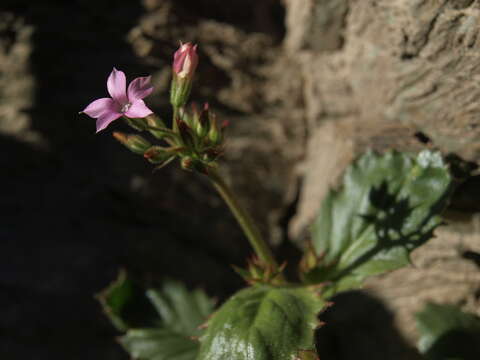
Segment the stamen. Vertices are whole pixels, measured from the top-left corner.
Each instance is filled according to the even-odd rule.
[[[131,103],[129,103],[125,104],[121,109],[121,112],[124,113],[128,111],[131,106]]]

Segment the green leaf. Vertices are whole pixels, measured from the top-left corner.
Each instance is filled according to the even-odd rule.
[[[451,188],[451,176],[439,153],[424,150],[416,157],[394,151],[390,151],[382,155],[371,152],[367,152],[348,168],[344,176],[342,189],[330,191],[323,202],[319,215],[312,228],[312,241],[315,252],[319,260],[316,266],[303,276],[307,283],[331,282],[325,291],[325,296],[330,296],[336,292],[358,287],[367,277],[402,267],[410,263],[409,253],[433,236],[433,231],[441,222],[439,214],[445,207]]]
[[[149,360],[195,360],[198,353],[199,346],[198,341],[194,341],[180,334],[164,329],[130,329],[126,335],[120,338],[121,343],[134,359]]]
[[[201,333],[198,327],[204,323],[209,315],[213,312],[213,301],[206,296],[204,292],[199,289],[189,292],[182,283],[169,281],[163,284],[161,291],[153,289],[147,291],[147,296],[155,307],[163,322],[163,326],[177,333],[189,336],[199,336]]]
[[[424,309],[416,314],[417,327],[420,334],[418,345],[419,350],[429,359],[433,360],[460,359],[480,359],[480,318],[472,314],[462,312],[458,307],[450,305],[445,305],[427,304]]]
[[[128,328],[142,326],[150,326],[154,325],[151,319],[157,315],[154,308],[145,295],[144,290],[129,278],[123,269],[117,278],[110,286],[97,296],[106,314],[114,326],[121,331],[126,331]]]
[[[118,339],[134,359],[147,360],[194,360],[198,354],[199,344],[197,339],[203,332],[199,328],[213,311],[213,302],[200,290],[188,291],[183,284],[171,281],[165,282],[160,290],[156,289],[150,289],[142,293],[135,291],[137,288],[133,281],[122,272],[119,277],[99,298],[102,303],[107,314],[118,329],[127,333]],[[146,316],[136,317],[134,322],[130,314],[142,313]],[[139,318],[143,319],[143,324],[138,323]],[[157,314],[152,316],[151,309]]]
[[[209,321],[207,331],[201,338],[201,346],[198,360],[291,360],[301,352],[314,349],[314,329],[318,326],[317,315],[326,304],[312,289],[302,287],[273,287],[265,285],[258,285],[240,291],[227,301],[213,316]]]

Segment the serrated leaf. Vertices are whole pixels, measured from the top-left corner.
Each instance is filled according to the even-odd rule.
[[[192,360],[196,359],[199,347],[199,343],[177,333],[163,329],[130,329],[126,335],[120,338],[121,343],[134,359],[149,360]]]
[[[416,314],[417,327],[420,334],[418,345],[419,350],[429,359],[434,360],[461,359],[465,360],[474,359],[480,359],[480,318],[472,314],[461,311],[457,306],[447,305],[427,304],[424,309]]]
[[[408,264],[410,252],[433,236],[433,231],[441,222],[439,214],[445,207],[451,189],[451,176],[439,153],[424,150],[416,157],[394,151],[390,151],[382,155],[371,152],[367,152],[348,168],[344,176],[342,189],[330,191],[323,202],[319,215],[312,228],[312,241],[314,249],[320,261],[316,267],[304,275],[305,281],[310,283],[331,282],[325,293],[328,297],[336,292],[358,287],[366,277],[399,268]]]
[[[198,360],[291,360],[303,351],[314,349],[314,330],[318,324],[317,315],[326,304],[312,289],[295,287],[273,287],[265,285],[258,285],[240,291],[227,301],[213,316],[209,321],[207,331],[201,338],[201,346]]]
[[[147,296],[155,307],[163,322],[163,326],[177,333],[189,336],[199,336],[200,332],[198,326],[205,322],[207,318],[213,311],[213,302],[200,290],[189,291],[181,283],[169,281],[164,283],[161,290],[151,289],[146,292]]]
[[[113,323],[121,330],[127,332],[119,339],[121,343],[134,359],[145,360],[194,360],[198,354],[199,342],[194,339],[203,333],[199,328],[213,311],[213,302],[200,290],[188,291],[185,286],[177,282],[169,281],[165,282],[160,290],[156,289],[150,289],[142,293],[133,291],[135,284],[127,277],[125,273],[121,273],[117,281],[112,284],[99,298]],[[126,309],[134,307],[133,304],[141,305],[137,312],[150,308],[156,311],[156,315],[152,317],[149,310],[149,317],[140,326],[137,322],[132,327],[132,322],[127,316]]]

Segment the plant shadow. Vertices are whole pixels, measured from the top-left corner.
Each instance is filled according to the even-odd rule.
[[[393,313],[387,309],[381,301],[371,295],[361,291],[350,291],[337,295],[331,299],[335,304],[320,315],[320,320],[326,324],[316,332],[316,344],[320,359],[347,360],[351,359],[362,360],[419,360],[423,358],[414,347],[407,342],[395,326]]]
[[[367,214],[359,214],[365,224],[357,238],[361,238],[362,233],[372,227],[375,235],[376,241],[375,245],[357,258],[349,265],[337,273],[332,280],[335,281],[354,272],[357,269],[381,254],[386,254],[396,248],[401,247],[410,251],[421,245],[434,236],[433,233],[436,227],[441,224],[440,220],[434,218],[445,208],[451,190],[449,189],[427,210],[419,214],[414,211],[423,204],[412,205],[412,201],[407,197],[400,197],[399,194],[389,192],[387,182],[383,181],[380,185],[371,188],[368,195],[370,204],[374,210]]]

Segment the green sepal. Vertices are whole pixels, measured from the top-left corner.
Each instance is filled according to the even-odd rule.
[[[184,106],[187,102],[191,91],[192,85],[192,78],[179,78],[175,73],[173,75],[170,92],[170,100],[171,104],[174,108],[178,109]]]
[[[133,134],[126,134],[119,132],[113,132],[114,138],[131,151],[137,154],[142,154],[151,147],[151,143],[139,135]]]
[[[145,119],[143,118],[129,118],[124,116],[123,118],[127,124],[128,125],[134,129],[140,131],[146,130],[148,127],[148,125]]]
[[[418,349],[428,360],[450,360],[457,359],[459,360],[480,359],[480,318],[476,315],[463,312],[457,306],[449,305],[439,305],[430,303],[426,305],[424,309],[415,315],[418,330],[420,334],[420,338],[418,342]]]
[[[207,324],[207,331],[200,339],[201,343],[200,352],[197,360],[290,360],[296,357],[302,352],[315,350],[314,341],[314,331],[319,325],[317,315],[326,305],[325,301],[321,299],[314,288],[300,287],[276,287],[265,285],[256,285],[240,291],[230,298],[210,319]]]
[[[410,252],[432,237],[434,229],[442,223],[439,215],[446,205],[450,194],[452,180],[447,167],[439,153],[424,150],[415,157],[395,151],[389,151],[382,155],[368,151],[348,168],[344,176],[343,185],[339,190],[331,190],[323,202],[320,213],[312,227],[312,243],[318,262],[302,275],[306,283],[326,283],[325,296],[360,286],[365,278],[405,266],[410,262]]]
[[[143,154],[144,158],[148,161],[153,164],[162,164],[172,157],[173,156],[174,158],[175,154],[172,152],[171,148],[167,148],[160,146],[152,146],[146,150]]]
[[[153,114],[146,117],[147,130],[157,139],[161,139],[165,138],[166,134],[164,130],[168,129],[167,128],[165,124],[161,118],[154,114]]]
[[[286,266],[286,262],[279,266],[274,265],[263,262],[259,258],[255,256],[247,260],[247,268],[245,269],[232,265],[233,269],[250,285],[259,284],[267,284],[274,285],[281,281],[282,273]]]
[[[172,156],[168,158],[162,163],[161,163],[155,167],[153,171],[157,171],[160,170],[165,167],[172,162],[176,157],[174,156]]]

